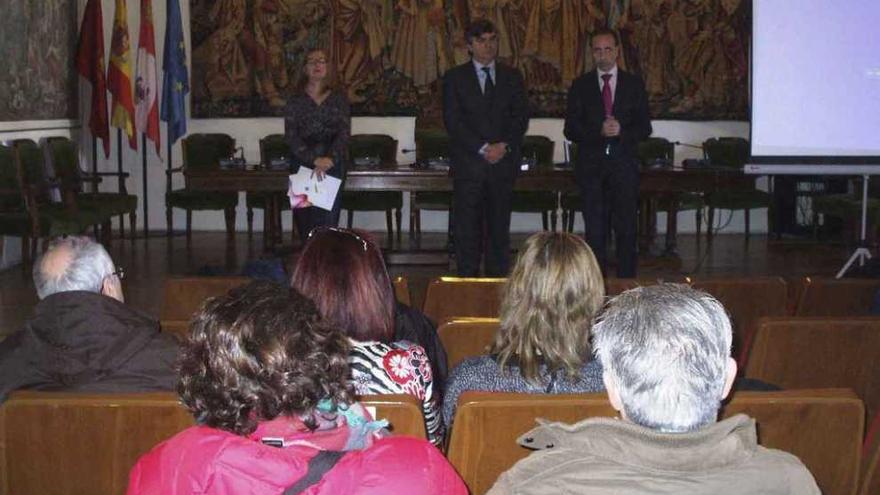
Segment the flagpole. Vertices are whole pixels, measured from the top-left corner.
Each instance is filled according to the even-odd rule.
[[[170,139],[166,139],[167,143],[166,179],[166,216],[173,213],[173,210],[170,214],[168,210],[169,207],[167,201],[168,194],[172,191],[172,175],[171,171],[172,167],[172,143]],[[169,120],[167,127],[167,136],[171,136],[171,123]],[[166,217],[166,229],[170,228],[170,224]],[[174,233],[168,230],[167,234],[169,237]]]
[[[123,192],[125,187],[123,175],[122,154],[123,141],[122,140],[122,129],[117,127],[117,158],[118,180],[118,189],[119,193]],[[125,233],[124,224],[124,215],[119,215],[119,229],[120,239],[124,238]]]
[[[142,179],[143,201],[143,216],[144,226],[143,235],[145,239],[148,238],[149,219],[148,212],[148,194],[147,159],[146,133],[142,133],[141,143],[143,143],[142,150],[142,165],[143,169],[142,173],[143,177]]]
[[[91,193],[98,193],[97,174],[97,138],[93,135],[92,144],[92,163],[91,165],[93,181],[91,183]]]

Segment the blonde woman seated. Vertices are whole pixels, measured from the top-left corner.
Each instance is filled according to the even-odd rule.
[[[604,299],[604,287],[601,271],[591,250],[581,238],[567,233],[543,232],[532,236],[527,240],[504,288],[500,316],[500,327],[487,355],[467,359],[451,371],[442,409],[445,424],[451,425],[459,395],[467,390],[537,393],[572,393],[604,391],[601,363],[592,359],[589,339],[592,322]]]

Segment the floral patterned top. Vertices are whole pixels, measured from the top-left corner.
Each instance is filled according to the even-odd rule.
[[[373,341],[363,342],[351,340],[352,347],[348,359],[351,369],[355,390],[358,395],[391,394],[406,394],[414,396],[422,401],[427,433],[430,441],[437,446],[442,442],[443,426],[440,417],[438,400],[434,393],[432,370],[425,351],[421,346],[405,341],[396,342],[389,344]]]
[[[343,93],[334,90],[322,103],[318,104],[311,97],[304,93],[293,96],[289,99],[285,112],[285,136],[291,151],[298,164],[304,164],[312,168],[315,159],[324,156],[330,157],[335,165],[327,173],[342,180],[345,176],[346,164],[348,157],[348,144],[351,126],[349,102]]]

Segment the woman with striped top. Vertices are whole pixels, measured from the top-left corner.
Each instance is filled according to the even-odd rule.
[[[421,342],[395,341],[395,300],[392,284],[379,249],[366,235],[352,230],[324,227],[312,231],[296,265],[290,285],[315,301],[322,315],[328,323],[341,329],[348,335],[352,346],[349,356],[353,384],[357,395],[390,394],[409,394],[422,401],[428,436],[432,443],[439,444],[443,435],[443,427],[439,412],[440,399],[438,395],[431,363]]]

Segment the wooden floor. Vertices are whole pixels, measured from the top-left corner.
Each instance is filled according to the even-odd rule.
[[[710,247],[703,238],[699,243],[694,235],[679,235],[677,257],[641,256],[638,275],[647,277],[670,278],[685,275],[720,277],[755,275],[776,275],[786,277],[798,277],[806,275],[834,275],[850,256],[851,249],[840,245],[799,241],[767,241],[766,236],[753,235],[747,243],[743,235],[730,234],[716,236]],[[258,234],[249,242],[245,234],[239,233],[234,243],[228,246],[223,233],[215,232],[194,233],[191,249],[187,249],[185,238],[179,235],[168,239],[161,235],[135,240],[114,240],[109,250],[114,261],[125,270],[124,292],[128,303],[157,317],[162,303],[162,284],[167,275],[240,274],[247,261],[265,256],[262,251],[262,239]],[[0,273],[0,337],[19,329],[30,315],[37,301],[30,273],[19,268],[13,268]],[[436,276],[452,274],[446,266],[395,265],[390,267],[391,275],[404,275],[408,277],[416,306],[421,304],[428,281]],[[445,244],[445,236],[441,234],[424,234],[422,246],[438,249]],[[526,235],[513,235],[514,249],[525,239]],[[377,238],[388,244],[383,232],[377,234]],[[288,262],[295,254],[285,256]]]

